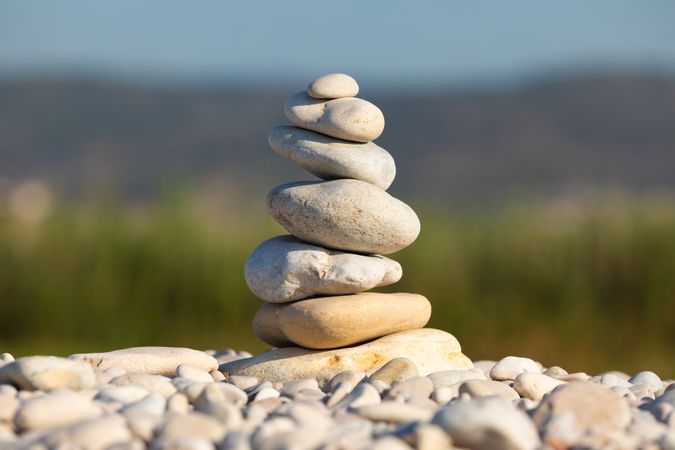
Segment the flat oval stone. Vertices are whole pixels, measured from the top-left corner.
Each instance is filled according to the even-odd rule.
[[[391,360],[397,358],[407,358],[414,362],[422,376],[438,371],[456,369],[467,369],[472,367],[471,361],[461,353],[461,348],[457,340],[449,333],[439,330],[425,328],[392,334],[373,341],[356,346],[325,351],[320,351],[297,347],[289,347],[271,350],[252,357],[223,364],[219,369],[227,376],[238,375],[253,376],[262,381],[281,382],[300,379],[313,378],[317,380],[321,388],[325,387],[332,377],[345,370],[356,370],[371,374]]]
[[[415,213],[409,206],[380,189],[368,183],[356,180],[337,180],[325,182],[299,182],[284,184],[273,189],[267,196],[268,211],[286,230],[299,239],[331,248],[366,253],[391,254],[406,247],[416,239],[420,231],[420,223]]]
[[[331,250],[303,242],[289,235],[274,237],[262,243],[252,253],[245,266],[245,280],[252,292],[264,301],[274,303],[284,303],[318,295],[334,295],[358,293],[397,282],[403,276],[400,264],[386,257],[361,255]]]
[[[22,389],[29,390],[48,390],[58,388],[67,388],[75,390],[86,389],[96,384],[96,378],[92,367],[82,363],[63,358],[52,356],[26,356],[18,359],[5,365],[0,368],[0,383],[10,383]]]
[[[70,359],[86,362],[100,370],[105,370],[112,367],[119,367],[128,372],[134,372],[164,375],[175,375],[176,368],[181,364],[188,364],[194,367],[208,371],[218,368],[217,360],[204,352],[187,348],[171,347],[135,347],[100,353],[76,354],[69,356]]]
[[[347,97],[330,100],[315,99],[309,96],[306,91],[301,91],[289,97],[284,106],[284,111],[287,118],[293,125],[341,139],[359,142],[368,142],[378,138],[383,132],[385,123],[383,113],[373,104],[363,99],[352,97]]]
[[[276,347],[284,347],[294,345],[315,349],[327,349],[341,347],[376,338],[397,332],[421,328],[428,322],[431,312],[431,306],[428,300],[421,295],[402,293],[390,294],[369,292],[354,295],[313,298],[286,304],[265,304],[257,312],[253,321],[253,330],[257,337],[267,343]]]
[[[395,178],[396,170],[394,159],[386,150],[372,142],[364,143],[356,143],[334,138],[293,126],[279,126],[272,129],[268,136],[268,141],[273,150],[287,159],[291,160],[318,177],[327,180],[348,178],[364,181],[386,190],[391,184]]]
[[[311,97],[319,99],[334,99],[344,97],[353,97],[357,95],[359,91],[359,87],[356,81],[351,76],[340,73],[332,73],[320,77],[309,84],[307,92]]]

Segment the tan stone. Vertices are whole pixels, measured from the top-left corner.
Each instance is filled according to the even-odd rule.
[[[313,298],[284,304],[264,304],[256,313],[253,323],[253,332],[263,341],[276,347],[285,347],[295,345],[315,349],[326,349],[342,347],[402,331],[421,328],[428,322],[431,312],[431,306],[428,300],[421,295],[402,293],[390,294],[369,292],[352,295]]]
[[[407,358],[414,362],[422,376],[443,370],[472,368],[472,362],[461,353],[461,347],[456,339],[448,332],[427,328],[417,330],[399,332],[358,346],[326,351],[311,350],[297,347],[290,347],[271,350],[250,358],[239,360],[224,364],[220,368],[226,376],[235,375],[255,376],[262,381],[281,382],[315,377],[322,387],[335,375],[346,370],[358,370],[370,374],[394,358]]]

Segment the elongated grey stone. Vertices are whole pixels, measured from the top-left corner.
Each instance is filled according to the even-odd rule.
[[[273,150],[284,157],[296,163],[317,177],[327,180],[349,178],[367,182],[386,190],[391,184],[395,178],[396,170],[394,159],[387,151],[372,142],[364,143],[356,143],[331,137],[293,126],[278,126],[271,130],[268,137],[268,141]]]

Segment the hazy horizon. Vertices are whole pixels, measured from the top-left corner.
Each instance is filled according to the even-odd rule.
[[[611,67],[620,72],[647,71],[675,74],[675,4],[664,1],[651,2],[648,7],[636,1],[567,2],[563,4],[544,4],[531,0],[502,4],[482,1],[469,3],[340,2],[338,9],[320,11],[308,0],[288,4],[259,2],[235,3],[207,2],[195,9],[194,4],[179,1],[138,3],[130,1],[91,4],[81,0],[64,2],[44,1],[0,2],[0,76],[30,76],[103,77],[133,82],[230,83],[305,83],[318,74],[336,71],[348,72],[366,83],[412,90],[430,86],[485,85],[510,83]]]

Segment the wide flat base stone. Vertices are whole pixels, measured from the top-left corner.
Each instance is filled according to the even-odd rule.
[[[460,345],[455,337],[444,331],[427,328],[401,332],[386,336],[367,343],[352,347],[323,351],[312,350],[298,347],[288,347],[270,350],[252,357],[223,364],[219,368],[225,376],[236,375],[255,376],[261,381],[282,382],[293,380],[312,378],[317,379],[320,386],[324,385],[336,374],[345,370],[358,370],[370,374],[394,358],[408,358],[416,364],[421,376],[440,371],[455,369],[468,369],[473,367],[471,360],[461,353]]]

